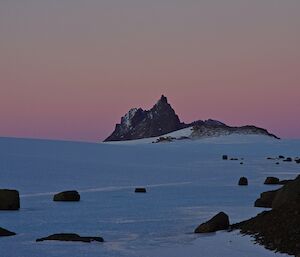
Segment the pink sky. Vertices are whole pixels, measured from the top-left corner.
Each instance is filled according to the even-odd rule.
[[[129,108],[136,107],[151,108],[161,94],[165,94],[183,122],[189,122],[199,119],[215,118],[231,125],[241,125],[252,124],[263,127],[283,138],[300,138],[299,105],[300,85],[300,1],[264,0],[209,0],[203,1],[149,0],[66,0],[62,1],[42,0],[12,0],[0,2],[0,136],[32,137],[94,141],[108,136]]]

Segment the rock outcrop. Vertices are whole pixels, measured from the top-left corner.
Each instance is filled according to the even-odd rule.
[[[300,204],[300,174],[295,180],[291,181],[286,184],[279,190],[274,199],[272,203],[272,208],[275,209],[280,207],[286,204],[293,203],[291,202],[296,202]]]
[[[208,233],[215,232],[221,230],[225,230],[229,228],[229,219],[228,215],[223,212],[220,212],[208,221],[200,225],[196,228],[194,232],[197,233]]]
[[[238,185],[241,186],[247,186],[248,184],[248,179],[245,177],[241,177],[239,180]]]
[[[264,184],[269,185],[278,185],[280,182],[279,178],[275,177],[267,177],[264,182]]]
[[[90,243],[94,241],[99,242],[104,242],[104,239],[101,237],[83,237],[73,233],[62,233],[58,234],[54,234],[47,237],[36,239],[36,242],[49,241],[47,240],[54,241],[64,241],[79,242]]]
[[[54,201],[80,201],[80,196],[78,192],[74,190],[72,191],[67,191],[61,192],[57,194],[54,195],[53,200]]]
[[[146,188],[144,188],[138,187],[140,188],[135,188],[135,193],[146,193]]]
[[[13,232],[12,232],[0,227],[0,237],[11,236],[13,236],[17,234]]]
[[[230,227],[233,229],[240,229],[242,234],[248,234],[253,236],[257,242],[263,245],[268,249],[278,251],[280,252],[298,256],[300,252],[300,175],[294,180],[289,182],[281,188],[277,190],[263,193],[261,198],[268,198],[268,206],[271,204],[272,209],[269,211],[265,211],[259,214],[255,217],[245,221],[235,224]]]
[[[267,191],[260,194],[260,198],[257,199],[254,204],[255,207],[270,208],[272,208],[272,204],[275,197],[279,190],[274,190],[270,191]]]
[[[191,138],[202,138],[213,137],[229,135],[235,134],[244,135],[262,135],[269,136],[274,138],[279,139],[278,137],[270,133],[266,130],[265,129],[254,126],[249,126],[233,127],[223,124],[225,125],[212,126],[214,125],[201,124],[203,125],[197,125],[193,127],[193,131],[191,135]]]

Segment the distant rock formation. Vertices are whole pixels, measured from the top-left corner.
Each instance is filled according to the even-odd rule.
[[[234,134],[247,135],[264,135],[279,139],[278,137],[272,134],[271,134],[266,130],[262,128],[259,128],[255,126],[249,126],[233,127],[223,124],[225,125],[211,125],[203,124],[201,125],[197,125],[193,127],[193,131],[191,135],[191,138],[201,138],[214,137],[228,135]]]
[[[253,126],[231,127],[219,121],[211,119],[205,120],[198,120],[188,124],[181,122],[178,116],[173,109],[164,95],[162,95],[158,102],[149,110],[144,110],[140,108],[133,108],[121,118],[121,123],[116,125],[115,129],[111,135],[103,141],[121,141],[155,137],[161,136],[181,129],[189,127],[193,128],[193,131],[189,138],[200,138],[217,136],[235,134],[256,134],[272,136],[272,137],[277,138],[275,135],[269,133],[267,130]]]
[[[168,102],[166,97],[162,95],[158,102],[149,110],[143,110],[140,108],[134,108],[130,110],[126,115],[121,118],[121,123],[116,125],[114,132],[104,141],[119,141],[137,139],[159,136],[187,127],[187,125],[180,122],[179,118],[171,106]]]

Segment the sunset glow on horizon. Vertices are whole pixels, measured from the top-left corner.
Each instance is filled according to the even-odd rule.
[[[0,2],[0,114],[1,120],[0,137],[24,137],[91,141],[104,140],[113,130],[115,125],[131,107],[151,108],[163,93],[182,121],[187,123],[200,119],[217,119],[229,125],[254,125],[265,128],[282,138],[300,138],[300,123],[298,119],[300,88],[300,1],[262,0],[207,0],[203,1],[153,0],[106,0],[102,1],[90,0],[83,1],[77,0],[54,1],[50,0],[12,0]]]

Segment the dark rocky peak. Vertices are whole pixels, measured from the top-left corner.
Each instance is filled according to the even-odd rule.
[[[161,105],[168,104],[167,96],[166,98],[163,94],[160,99],[157,101],[156,105]]]
[[[130,109],[128,113],[124,115],[121,119],[121,123],[116,125],[115,131],[104,141],[116,141],[138,139],[142,138],[159,136],[185,127],[188,125],[181,123],[179,118],[176,114],[174,110],[168,102],[167,98],[163,94],[155,105],[149,110],[144,110],[140,108],[134,108]]]

